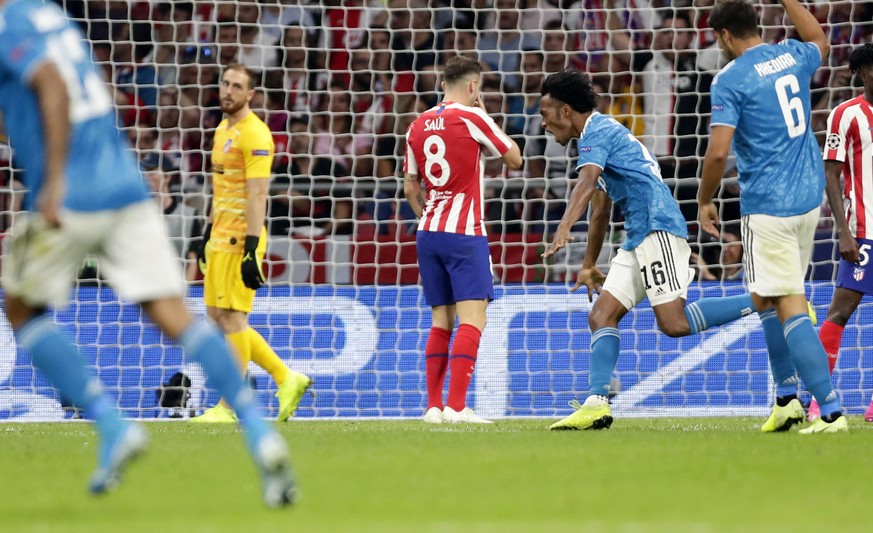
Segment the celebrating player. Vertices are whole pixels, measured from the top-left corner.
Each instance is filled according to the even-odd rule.
[[[849,70],[860,78],[865,89],[862,94],[837,106],[830,114],[824,154],[827,196],[832,209],[839,240],[841,259],[839,264],[836,285],[828,315],[819,332],[819,338],[828,357],[829,370],[832,374],[836,362],[844,327],[860,303],[863,296],[873,294],[873,273],[870,269],[869,257],[873,244],[867,237],[867,210],[873,201],[870,197],[873,192],[873,43],[867,43],[853,50],[849,57]],[[807,414],[808,420],[814,421],[821,415],[818,403],[813,399]],[[865,420],[873,423],[873,400],[865,412]],[[840,173],[846,178],[842,194],[840,194]],[[848,201],[844,206],[843,197]]]
[[[227,117],[216,128],[212,155],[213,191],[211,222],[205,230],[201,268],[204,272],[204,296],[208,315],[216,321],[225,333],[227,341],[235,348],[244,372],[250,360],[271,374],[278,387],[279,409],[277,420],[285,421],[292,415],[311,382],[310,378],[288,368],[259,333],[248,325],[248,315],[252,310],[256,291],[264,282],[261,265],[266,250],[267,236],[264,220],[274,149],[271,131],[250,109],[249,104],[255,93],[255,73],[239,63],[227,67],[222,75],[220,89],[221,108]],[[234,422],[236,417],[230,408],[220,403],[193,420],[200,422]]]
[[[610,426],[613,420],[608,400],[609,383],[619,355],[619,321],[637,304],[648,296],[661,331],[672,337],[686,336],[735,320],[753,312],[750,295],[705,299],[686,305],[687,288],[695,273],[689,267],[691,250],[687,242],[687,228],[678,204],[661,177],[659,165],[640,141],[615,119],[595,111],[597,97],[586,74],[570,69],[548,76],[543,84],[541,107],[543,128],[564,146],[573,138],[578,138],[577,181],[551,246],[543,255],[548,258],[572,241],[571,228],[591,205],[587,250],[573,291],[585,285],[591,300],[594,290],[600,294],[588,316],[591,338],[589,393],[584,403],[572,400],[575,412],[549,427],[554,430],[604,429]],[[612,262],[606,277],[596,265],[608,226],[613,201],[618,205],[625,219],[626,240]]]
[[[795,0],[780,1],[803,42],[791,39],[770,46],[760,39],[755,9],[751,3],[740,0],[724,0],[713,7],[709,21],[722,51],[730,61],[712,83],[712,130],[698,195],[700,228],[717,237],[718,212],[712,198],[724,173],[725,164],[733,141],[739,173],[742,236],[746,277],[756,308],[761,315],[777,397],[772,413],[761,429],[766,432],[785,430],[804,419],[803,407],[797,398],[798,373],[821,407],[822,417],[800,433],[847,431],[848,426],[827,371],[827,358],[808,315],[804,279],[809,264],[824,186],[824,168],[810,124],[810,79],[829,52],[829,44],[817,20]]]
[[[443,73],[444,101],[421,115],[407,129],[404,192],[413,210],[420,219],[417,236],[417,251],[424,295],[432,310],[432,326],[425,349],[428,405],[423,421],[430,423],[491,423],[477,415],[466,404],[466,394],[472,377],[482,331],[486,322],[486,307],[493,295],[493,289],[489,247],[483,220],[483,148],[501,159],[510,169],[520,168],[522,161],[519,148],[486,113],[480,97],[481,65],[474,59],[459,56],[449,59]],[[444,407],[442,393],[447,367],[451,370],[448,399]],[[457,315],[459,323],[450,355],[448,348]],[[426,201],[422,195],[421,178],[425,181]]]
[[[103,274],[124,299],[138,302],[165,334],[178,340],[189,356],[202,366],[211,383],[233,404],[245,433],[247,444],[262,477],[264,502],[273,507],[291,503],[295,492],[286,443],[263,419],[252,394],[244,384],[224,339],[212,323],[192,316],[183,304],[185,284],[159,212],[150,198],[135,161],[116,130],[115,113],[105,83],[89,59],[89,51],[80,32],[55,4],[23,0],[0,3],[0,101],[17,165],[24,170],[24,179],[29,191],[24,201],[25,210],[16,221],[10,253],[3,256],[2,283],[5,294],[5,309],[19,346],[27,350],[34,364],[62,394],[94,419],[99,437],[98,467],[90,482],[91,493],[104,493],[118,482],[124,465],[147,448],[147,436],[140,425],[123,421],[111,399],[101,391],[98,381],[88,370],[79,351],[64,337],[45,310],[49,305],[65,305],[79,265],[89,253],[98,256]]]

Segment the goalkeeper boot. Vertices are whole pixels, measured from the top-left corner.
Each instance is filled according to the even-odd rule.
[[[605,397],[596,395],[590,395],[582,405],[576,400],[569,401],[569,405],[575,409],[575,412],[550,426],[549,430],[587,430],[608,429],[613,421],[609,404]]]
[[[199,416],[190,419],[190,422],[197,423],[237,423],[237,417],[233,410],[220,404],[212,408],[206,410]]]
[[[277,433],[270,431],[258,441],[254,451],[254,457],[261,476],[263,501],[269,508],[277,508],[294,504],[298,497],[298,490],[291,467],[290,456],[285,440]]]
[[[805,435],[809,434],[847,432],[848,430],[848,424],[845,416],[840,416],[831,422],[826,422],[823,418],[819,418],[810,426],[798,432]]]
[[[809,406],[807,410],[806,419],[809,422],[813,422],[820,417],[820,409],[817,401],[813,398],[811,401]]]
[[[471,408],[466,407],[460,411],[455,411],[453,408],[446,406],[443,411],[443,421],[447,423],[485,424],[492,424],[493,422],[480,417]]]
[[[866,422],[873,422],[873,401],[871,401],[871,402],[867,409],[865,413],[865,417],[864,418]]]
[[[422,419],[425,423],[434,424],[440,424],[444,422],[443,411],[438,407],[434,406],[429,408],[423,416]]]
[[[91,493],[96,495],[105,493],[119,484],[123,469],[133,460],[143,453],[148,448],[148,436],[144,429],[138,424],[126,424],[126,426],[114,439],[101,441],[100,447],[99,466],[92,476],[90,482],[89,489]]]
[[[311,385],[312,381],[309,377],[303,374],[289,370],[286,378],[282,385],[278,385],[278,391],[276,394],[279,400],[279,412],[277,418],[278,421],[286,421],[295,413],[302,398]]]
[[[774,405],[773,411],[767,421],[761,427],[761,432],[779,432],[789,430],[792,425],[802,422],[805,417],[802,405],[798,399],[794,398],[785,406]]]

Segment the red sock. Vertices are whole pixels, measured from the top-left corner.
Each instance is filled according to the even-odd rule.
[[[819,332],[819,338],[824,348],[828,358],[829,371],[832,373],[836,363],[844,327],[830,321],[826,320],[822,325]]]
[[[451,337],[451,331],[437,327],[432,327],[425,347],[426,367],[426,380],[428,399],[428,409],[434,407],[443,408],[442,393],[448,362],[448,355],[449,341]]]
[[[473,373],[481,335],[481,331],[469,324],[461,324],[456,333],[449,362],[451,372],[447,405],[456,411],[462,411],[466,405],[466,396]]]

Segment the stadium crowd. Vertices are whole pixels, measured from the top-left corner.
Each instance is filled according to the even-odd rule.
[[[657,159],[697,242],[695,193],[708,134],[709,86],[724,62],[705,21],[714,0],[338,0],[319,2],[260,0],[173,2],[66,0],[60,2],[81,25],[93,46],[93,58],[102,67],[119,111],[119,128],[128,136],[168,215],[173,215],[179,254],[190,257],[203,218],[209,185],[212,132],[222,117],[218,97],[218,78],[223,65],[239,62],[259,73],[259,91],[251,106],[273,131],[276,153],[268,217],[272,235],[402,235],[414,232],[414,215],[402,196],[400,184],[405,130],[415,116],[439,101],[439,72],[449,57],[459,54],[479,59],[484,69],[484,103],[493,118],[523,148],[524,166],[509,173],[497,158],[485,165],[489,233],[541,234],[553,231],[564,210],[568,179],[574,178],[567,149],[543,133],[539,111],[540,85],[545,75],[572,66],[590,73],[600,96],[599,109],[616,117],[643,141]],[[828,65],[818,71],[813,87],[814,129],[823,133],[829,110],[853,94],[845,61],[852,46],[873,40],[873,3],[853,0],[811,1],[810,6],[832,42]],[[738,242],[738,187],[729,181],[722,191],[722,216],[728,236],[722,254],[717,243],[699,248],[700,279],[737,279],[741,252]],[[779,2],[764,0],[759,3],[765,42],[774,42],[789,36]],[[2,212],[15,211],[15,182],[6,171]]]

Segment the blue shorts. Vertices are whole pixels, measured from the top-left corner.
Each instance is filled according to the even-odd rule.
[[[459,301],[493,299],[494,292],[490,253],[487,236],[472,236],[441,232],[418,231],[417,236],[417,250],[419,267],[425,299],[431,307],[454,304]]]
[[[836,287],[849,289],[867,295],[873,295],[873,262],[870,256],[873,255],[873,240],[859,239],[855,239],[865,253],[861,253],[861,259],[863,264],[852,263],[840,258],[836,280]]]

